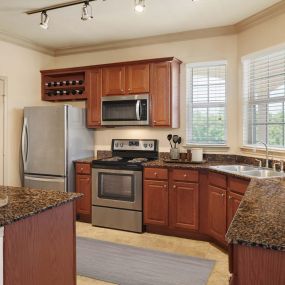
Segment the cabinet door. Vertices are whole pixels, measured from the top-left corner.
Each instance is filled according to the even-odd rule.
[[[102,85],[102,69],[94,69],[96,70],[87,71],[86,74],[86,78],[87,78],[86,82],[88,90],[87,111],[87,126],[90,127],[97,127],[101,126],[101,107]]]
[[[208,186],[209,208],[209,213],[208,211],[209,217],[209,230],[211,235],[218,240],[222,242],[225,242],[226,227],[226,217],[227,213],[226,202],[226,190],[213,186]]]
[[[170,74],[171,66],[169,62],[164,62],[160,63],[155,63],[151,64],[151,102],[152,110],[151,108],[152,120],[152,126],[171,126],[171,111],[170,106],[171,86],[170,82],[171,78]]]
[[[103,96],[112,95],[124,95],[125,93],[125,66],[116,66],[112,67],[109,67],[103,68]]]
[[[242,195],[237,194],[230,191],[228,194],[227,212],[227,227],[229,227],[236,212],[238,208],[243,197]]]
[[[128,94],[149,93],[149,64],[138,64],[136,65],[131,65],[127,67],[127,92]]]
[[[76,177],[76,192],[84,194],[84,196],[77,200],[76,203],[76,210],[80,220],[82,219],[83,220],[89,222],[91,221],[91,179],[90,175],[83,175],[77,174]]]
[[[175,182],[170,185],[169,192],[169,199],[170,221],[170,226],[179,229],[194,230],[198,230],[198,213],[199,209],[198,188],[198,184],[194,183]]]
[[[144,224],[149,224],[167,226],[168,224],[168,182],[164,181],[160,181],[144,180]]]

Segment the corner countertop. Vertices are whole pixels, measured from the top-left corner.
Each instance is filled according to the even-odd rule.
[[[52,208],[57,207],[66,203],[71,202],[76,199],[82,196],[82,194],[76,193],[70,193],[48,190],[33,189],[21,187],[8,187],[0,186],[0,193],[8,195],[8,203],[6,206],[0,207],[0,227],[7,225],[30,216],[32,216]]]
[[[233,242],[235,244],[243,244],[251,246],[259,246],[265,248],[283,251],[285,251],[285,180],[281,179],[252,179],[236,214],[228,230],[226,237],[229,242]]]

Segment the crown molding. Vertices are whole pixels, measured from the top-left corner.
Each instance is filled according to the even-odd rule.
[[[0,41],[2,41],[10,43],[26,48],[48,55],[55,56],[55,51],[53,50],[37,44],[33,42],[15,35],[9,35],[2,31],[0,31]]]
[[[282,1],[275,4],[241,21],[235,24],[235,27],[238,33],[239,33],[257,25],[268,20],[272,19],[272,18],[282,14],[285,13],[285,1],[283,0]]]
[[[91,52],[117,49],[133,47],[148,45],[159,44],[168,42],[183,41],[202,38],[222,36],[236,34],[236,29],[234,25],[218,27],[213,28],[194,30],[176,33],[167,34],[155,36],[141,38],[137,38],[128,40],[116,41],[105,43],[87,46],[74,48],[64,48],[55,50],[55,56],[69,55],[74,54],[83,53],[87,53]]]

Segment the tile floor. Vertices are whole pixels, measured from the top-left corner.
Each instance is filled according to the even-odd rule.
[[[81,223],[77,223],[77,235],[80,236],[92,238],[135,246],[158,250],[166,252],[188,255],[204,258],[215,260],[216,262],[214,269],[211,274],[207,285],[228,285],[228,262],[227,255],[218,248],[207,242],[198,241],[180,238],[157,235],[148,233],[140,234],[132,233],[121,231],[99,228],[93,227],[89,224]],[[109,285],[113,283],[104,282],[97,280],[90,279],[85,277],[78,276],[77,281],[77,285]]]

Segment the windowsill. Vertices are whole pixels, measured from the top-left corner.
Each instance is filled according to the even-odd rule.
[[[218,145],[210,144],[212,145],[202,144],[187,144],[182,147],[186,149],[197,148],[203,148],[203,151],[208,152],[206,151],[213,152],[228,152],[230,148],[228,145]]]
[[[266,153],[265,147],[263,146],[254,147],[256,146],[243,145],[245,146],[240,147],[241,152],[248,154],[250,154],[253,156],[255,156],[259,154],[261,155],[265,155]],[[272,154],[274,158],[279,157],[285,157],[285,149],[268,147],[268,150],[270,159],[271,158]]]

